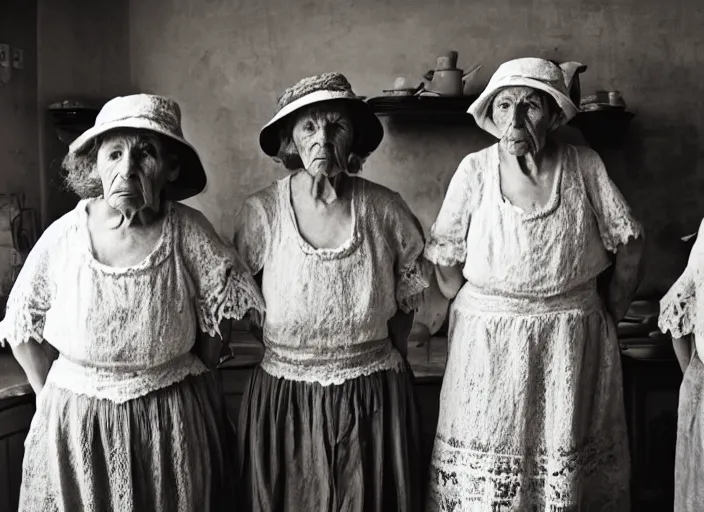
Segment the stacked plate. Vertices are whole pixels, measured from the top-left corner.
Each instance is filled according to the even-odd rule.
[[[597,91],[596,95],[587,96],[581,99],[580,104],[581,110],[585,112],[598,111],[624,111],[626,107],[626,103],[619,91]]]

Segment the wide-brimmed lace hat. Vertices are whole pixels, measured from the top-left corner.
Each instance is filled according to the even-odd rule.
[[[547,60],[539,58],[519,58],[505,63],[500,66],[491,78],[486,88],[468,109],[468,113],[473,115],[478,126],[498,138],[502,135],[488,114],[494,98],[500,90],[508,87],[525,86],[546,92],[554,98],[562,113],[554,128],[567,123],[578,113],[578,107],[571,101],[567,87],[565,73],[560,67]]]
[[[377,148],[383,138],[383,129],[382,124],[366,102],[354,93],[348,80],[341,73],[331,72],[302,79],[283,93],[277,101],[276,115],[262,128],[260,135],[260,146],[265,153],[270,156],[276,156],[280,150],[282,124],[289,116],[303,108],[313,104],[325,102],[342,102],[346,105],[353,124],[354,136],[352,151],[363,158],[367,156]]]
[[[117,97],[107,102],[100,111],[93,127],[87,130],[70,144],[69,151],[79,157],[83,154],[87,154],[91,146],[90,143],[98,136],[117,129],[136,129],[154,132],[179,142],[182,150],[179,156],[180,170],[176,180],[167,184],[165,193],[169,200],[179,201],[196,195],[203,191],[207,182],[206,174],[200,158],[196,150],[184,137],[181,125],[181,110],[177,102],[165,97],[147,94],[136,94]]]

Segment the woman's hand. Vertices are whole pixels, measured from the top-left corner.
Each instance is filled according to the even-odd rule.
[[[38,397],[44,387],[48,374],[57,352],[45,342],[47,346],[45,350],[40,343],[32,339],[24,343],[22,343],[12,348],[14,357],[23,369],[36,396]]]
[[[606,300],[606,306],[616,324],[625,317],[642,279],[642,255],[644,243],[643,237],[631,240],[626,244],[620,246],[617,251],[613,267],[613,274],[609,283]]]

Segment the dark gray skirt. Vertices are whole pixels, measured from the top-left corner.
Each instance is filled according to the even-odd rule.
[[[675,489],[674,512],[701,512],[704,508],[704,365],[695,351],[684,374],[679,396],[677,440],[675,466]]]
[[[43,390],[26,440],[19,512],[74,512],[78,511],[111,512],[203,512],[240,510],[235,503],[235,449],[234,429],[227,418],[219,382],[215,374],[211,372],[202,375],[189,377],[178,383],[121,404],[77,394],[50,385]]]
[[[254,371],[243,398],[238,427],[239,454],[241,466],[241,492],[245,509],[261,512],[415,512],[422,510],[424,477],[419,459],[420,439],[419,425],[411,372],[383,371],[330,386],[275,378],[258,367]]]

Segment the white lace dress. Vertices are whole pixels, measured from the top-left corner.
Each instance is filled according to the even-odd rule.
[[[562,145],[560,163],[550,201],[541,210],[527,213],[508,203],[500,191],[498,144],[484,150],[467,156],[454,175],[424,252],[433,264],[461,265],[466,282],[455,299],[450,315],[449,353],[441,395],[440,412],[432,459],[428,511],[479,512],[516,511],[628,511],[629,460],[622,390],[620,355],[613,325],[596,290],[595,278],[611,264],[607,254],[642,231],[594,150]]]
[[[352,178],[352,231],[344,244],[335,249],[315,249],[300,235],[291,201],[291,176],[248,198],[239,218],[234,241],[238,250],[254,273],[263,271],[262,290],[267,306],[264,334],[265,352],[261,367],[274,377],[320,384],[327,386],[384,370],[403,370],[404,362],[389,336],[387,323],[399,308],[407,312],[417,309],[428,283],[423,274],[421,257],[424,245],[422,229],[406,204],[398,194],[361,178]]]
[[[420,439],[412,384],[407,365],[390,338],[388,322],[400,309],[409,312],[419,304],[428,285],[424,276],[422,257],[424,239],[421,227],[399,194],[362,178],[352,176],[352,230],[346,242],[335,249],[315,249],[300,235],[291,201],[291,179],[290,175],[248,198],[238,218],[234,243],[254,273],[262,272],[262,290],[267,309],[263,332],[266,350],[260,367],[254,371],[242,402],[238,432],[247,510],[302,512],[328,510],[411,512],[421,510],[418,450]]]
[[[202,214],[183,205],[168,202],[160,238],[152,252],[139,264],[124,269],[105,266],[94,259],[88,226],[87,207],[92,200],[85,200],[48,228],[30,254],[10,294],[5,318],[0,324],[0,338],[14,347],[31,339],[52,344],[61,355],[52,365],[26,440],[20,510],[30,512],[118,510],[122,512],[150,510],[198,511],[217,509],[217,501],[231,501],[228,444],[227,422],[214,376],[192,351],[198,329],[215,336],[222,318],[241,318],[248,310],[263,311],[263,301],[254,280],[232,246],[222,241]]]

